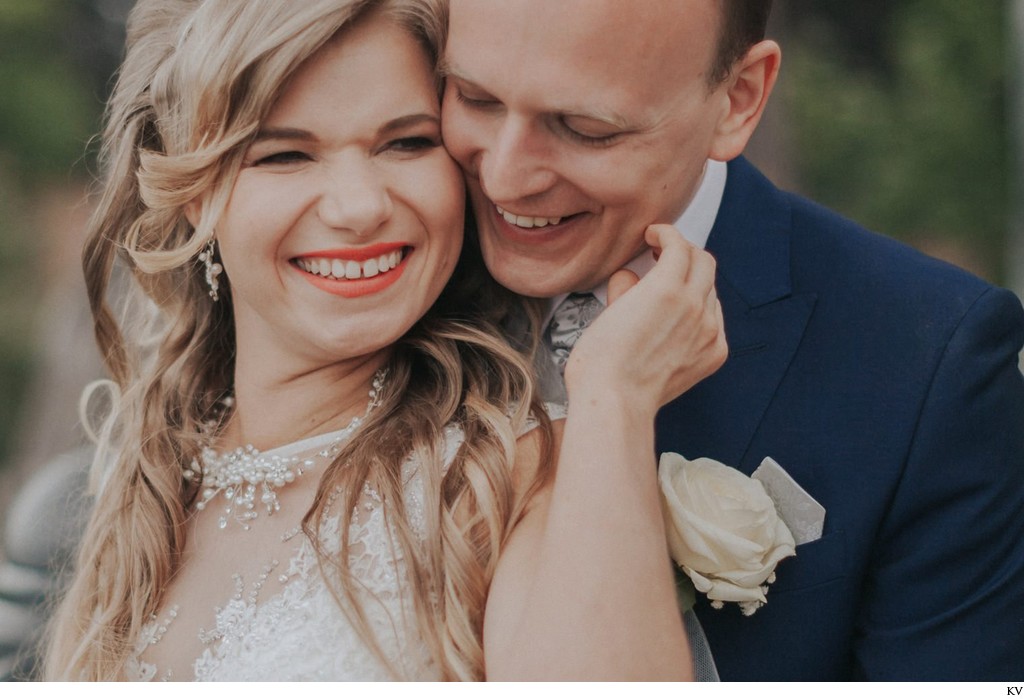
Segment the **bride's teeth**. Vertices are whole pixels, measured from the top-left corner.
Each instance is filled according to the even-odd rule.
[[[401,261],[403,257],[403,250],[396,250],[362,262],[337,259],[319,258],[308,258],[298,259],[297,263],[299,267],[309,273],[323,277],[353,280],[371,278],[395,268]]]

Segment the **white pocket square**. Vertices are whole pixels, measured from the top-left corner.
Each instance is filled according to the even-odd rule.
[[[760,481],[775,504],[780,517],[790,530],[797,545],[812,542],[822,537],[826,509],[812,497],[776,462],[767,456],[751,476]]]

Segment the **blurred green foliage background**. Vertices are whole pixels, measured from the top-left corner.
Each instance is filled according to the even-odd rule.
[[[784,44],[783,76],[773,99],[775,115],[766,121],[750,156],[780,181],[873,228],[951,258],[997,283],[1008,284],[1007,256],[1011,167],[1008,115],[1007,0],[777,0],[773,34]],[[53,310],[42,308],[47,286],[63,275],[80,275],[76,265],[55,267],[53,249],[79,237],[54,238],[68,232],[48,230],[40,209],[81,197],[92,170],[91,135],[98,129],[103,100],[121,50],[121,25],[129,0],[0,0],[0,467],[17,462],[19,440],[36,427],[25,423],[21,413],[43,355],[41,327]]]
[[[960,251],[973,257],[983,276],[1005,283],[1010,159],[1008,116],[1007,3],[996,0],[799,0],[781,1],[780,6],[787,16],[784,69],[787,73],[781,93],[792,117],[794,154],[799,182],[809,195],[873,228],[926,247]]]
[[[98,130],[105,94],[123,44],[122,23],[128,3],[115,0],[0,0],[0,469],[8,465],[16,453],[18,432],[33,429],[23,423],[23,407],[39,367],[41,332],[51,310],[44,307],[47,289],[61,275],[79,275],[77,267],[55,269],[53,251],[81,237],[47,229],[46,222],[62,218],[52,208],[78,205],[91,172],[90,137]],[[61,260],[78,256],[61,255]]]

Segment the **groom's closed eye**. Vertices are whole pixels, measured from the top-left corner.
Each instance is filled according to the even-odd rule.
[[[558,127],[572,139],[584,145],[597,147],[610,145],[626,132],[618,127],[603,120],[577,115],[560,115],[557,120]]]
[[[476,95],[467,94],[463,89],[456,87],[455,92],[456,99],[461,103],[469,107],[482,110],[487,109],[493,109],[499,107],[501,103],[497,100],[484,94]]]

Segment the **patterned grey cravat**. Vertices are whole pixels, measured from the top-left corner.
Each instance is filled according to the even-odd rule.
[[[557,307],[545,332],[545,341],[551,352],[552,359],[558,370],[560,375],[564,375],[564,371],[570,352],[586,328],[603,310],[603,306],[593,293],[570,293]]]

